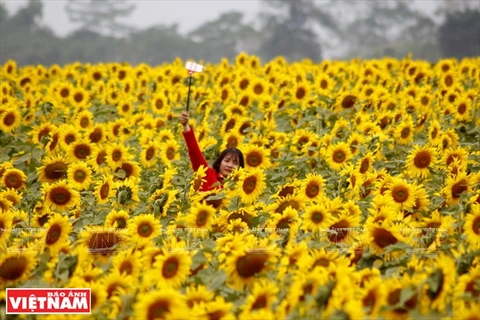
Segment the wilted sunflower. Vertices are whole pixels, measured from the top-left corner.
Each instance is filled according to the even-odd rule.
[[[3,174],[0,179],[0,185],[5,188],[11,188],[16,190],[20,190],[24,188],[25,188],[26,184],[27,177],[24,172],[18,169],[12,168],[7,168]]]
[[[423,146],[415,145],[407,157],[406,162],[407,167],[406,170],[410,177],[415,177],[424,179],[428,177],[431,172],[430,170],[434,168],[437,162],[437,153],[435,149],[431,147],[427,146]]]
[[[131,242],[138,245],[144,245],[151,242],[154,238],[160,235],[160,224],[155,217],[151,214],[140,214],[142,215],[135,216],[129,224],[128,229],[129,233],[131,237]]]
[[[31,271],[35,269],[37,262],[35,258],[36,254],[32,249],[22,250],[20,248],[16,248],[10,247],[7,252],[3,251],[1,255],[0,262],[0,285],[5,288],[6,286],[21,282],[23,280],[27,279],[30,275]]]
[[[6,133],[10,133],[12,132],[22,124],[22,118],[19,109],[15,107],[11,107],[2,112],[0,112],[0,130]]]
[[[44,197],[44,203],[46,207],[51,207],[56,210],[61,211],[68,210],[80,204],[80,197],[79,192],[71,188],[65,180],[61,180],[51,184],[42,184],[42,193]]]
[[[75,189],[79,191],[89,188],[92,181],[92,171],[86,163],[82,161],[78,161],[69,165],[67,172],[67,175],[69,183]]]
[[[72,225],[69,221],[67,217],[57,213],[52,216],[44,226],[45,230],[43,236],[43,241],[45,245],[45,248],[48,248],[51,255],[57,254],[63,247],[63,246],[68,245],[69,236],[73,229]]]
[[[267,151],[262,147],[252,144],[248,144],[242,148],[244,156],[246,168],[251,168],[268,169],[271,165],[271,163]]]
[[[192,262],[192,258],[187,250],[174,250],[170,251],[164,250],[163,254],[158,255],[151,271],[151,278],[157,282],[157,287],[161,288],[164,287],[168,287],[176,289],[179,289],[187,279],[190,273],[190,269]]]
[[[134,318],[150,320],[161,319],[170,319],[171,314],[180,310],[187,309],[184,296],[177,290],[167,287],[162,287],[162,288],[137,295],[135,303],[133,305]]]
[[[326,152],[325,159],[330,168],[336,171],[340,171],[346,164],[352,156],[350,145],[344,142],[340,142],[336,144],[329,146]]]

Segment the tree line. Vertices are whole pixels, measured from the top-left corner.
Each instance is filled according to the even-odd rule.
[[[205,62],[218,63],[223,57],[232,61],[239,52],[254,54],[266,61],[281,55],[289,61],[295,61],[307,58],[315,62],[322,61],[327,51],[334,52],[336,59],[394,57],[403,57],[410,53],[416,58],[435,62],[439,59],[480,56],[480,9],[467,0],[439,2],[434,18],[417,9],[414,0],[375,1],[359,1],[351,0],[318,2],[303,0],[263,0],[261,9],[257,16],[258,26],[254,26],[244,21],[243,13],[234,11],[222,14],[218,18],[207,22],[185,35],[180,34],[178,26],[162,24],[139,30],[123,22],[135,11],[135,4],[127,0],[69,0],[65,10],[69,20],[80,27],[65,37],[59,37],[49,28],[40,23],[44,8],[42,0],[29,0],[28,4],[13,15],[9,14],[4,4],[0,2],[0,64],[14,58],[19,65],[36,64],[51,65],[75,62],[92,63],[118,61],[136,64],[144,62],[153,65],[171,61],[178,57],[184,59],[197,59],[201,56]]]

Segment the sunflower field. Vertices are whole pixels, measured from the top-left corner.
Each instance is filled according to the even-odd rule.
[[[240,53],[235,60],[211,64],[193,77],[190,100],[190,124],[210,165],[225,147],[238,147],[245,155],[245,168],[236,169],[226,180],[222,189],[200,193],[205,170],[192,171],[178,116],[186,109],[189,75],[180,59],[158,66],[119,63],[19,66],[11,59],[0,67],[0,307],[5,314],[6,288],[91,288],[92,315],[69,315],[61,318],[137,319],[479,319],[480,300],[480,58],[441,60],[434,64],[413,58],[313,62],[306,60],[289,64],[282,56],[263,64],[256,56]],[[39,319],[58,319],[58,315],[40,315]]]

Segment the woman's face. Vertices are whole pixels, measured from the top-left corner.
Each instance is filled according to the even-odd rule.
[[[239,167],[239,161],[237,157],[235,155],[231,154],[227,154],[223,159],[220,165],[219,172],[223,177],[227,177],[233,170]]]

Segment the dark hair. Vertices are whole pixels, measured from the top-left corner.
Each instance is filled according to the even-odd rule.
[[[216,159],[212,166],[215,171],[218,172],[220,171],[220,165],[224,158],[229,154],[231,154],[238,157],[239,165],[240,167],[244,168],[244,158],[243,154],[239,149],[235,148],[228,148],[222,152]]]

